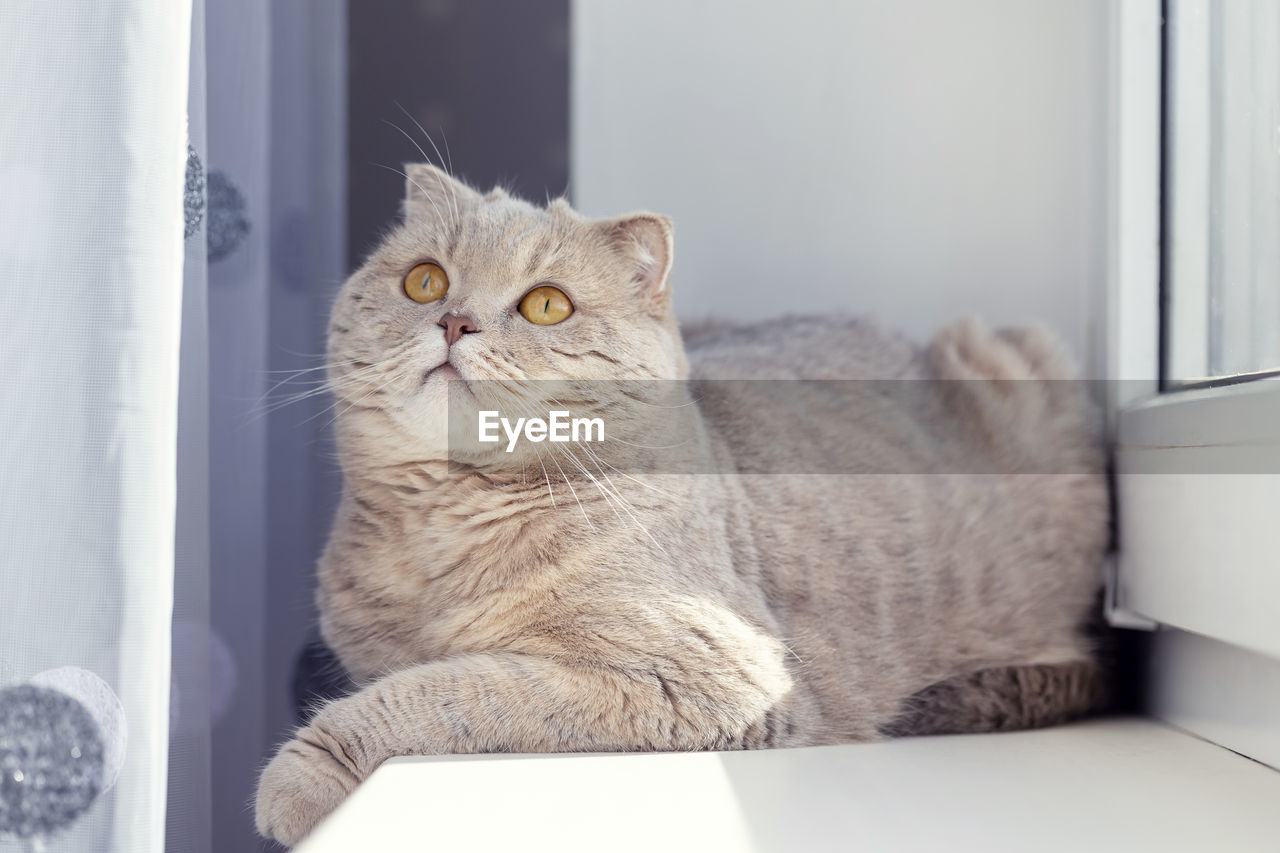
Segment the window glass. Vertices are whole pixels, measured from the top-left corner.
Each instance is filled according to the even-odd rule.
[[[1166,180],[1165,187],[1166,245],[1166,377],[1176,383],[1280,369],[1280,3],[1275,0],[1172,0],[1168,5],[1166,49]]]

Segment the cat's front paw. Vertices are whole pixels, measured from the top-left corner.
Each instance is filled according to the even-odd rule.
[[[326,748],[306,737],[304,729],[300,736],[286,743],[270,762],[260,778],[256,803],[256,824],[260,835],[293,847],[309,834],[318,823],[338,806],[358,783],[359,779]]]

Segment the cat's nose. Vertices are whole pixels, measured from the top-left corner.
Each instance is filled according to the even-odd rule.
[[[438,325],[445,329],[445,337],[447,345],[451,346],[465,334],[475,333],[480,331],[471,318],[457,314],[447,313],[440,318]]]

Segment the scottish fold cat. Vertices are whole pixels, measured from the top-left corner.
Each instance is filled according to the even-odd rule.
[[[990,331],[975,320],[957,321],[921,347],[863,320],[783,317],[750,327],[681,328],[671,308],[673,229],[668,219],[650,212],[592,221],[558,199],[541,208],[495,190],[483,195],[430,165],[408,166],[403,220],[342,288],[332,312],[328,359],[345,493],[318,571],[322,632],[361,689],[324,707],[270,760],[257,792],[257,824],[264,835],[293,845],[391,755],[442,753],[748,749],[866,741],[907,734],[990,731],[1055,723],[1095,708],[1106,692],[1087,631],[1108,532],[1108,501],[1095,414],[1057,340],[1037,329]],[[469,446],[453,443],[449,411],[526,410],[546,401],[527,389],[558,382],[554,406],[599,413],[616,441]],[[708,464],[693,474],[665,465],[639,437],[647,418],[677,411],[684,446]],[[633,389],[664,387],[678,399],[668,407]]]

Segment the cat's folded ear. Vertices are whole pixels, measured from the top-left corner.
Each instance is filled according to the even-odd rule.
[[[646,212],[639,212],[600,223],[612,247],[629,267],[632,283],[640,295],[665,301],[669,291],[668,280],[673,258],[673,226],[670,219],[662,215]]]
[[[438,221],[442,225],[453,225],[463,209],[480,199],[479,194],[434,165],[423,163],[406,163],[403,170],[406,177],[404,205],[405,221],[424,220],[430,222]]]

